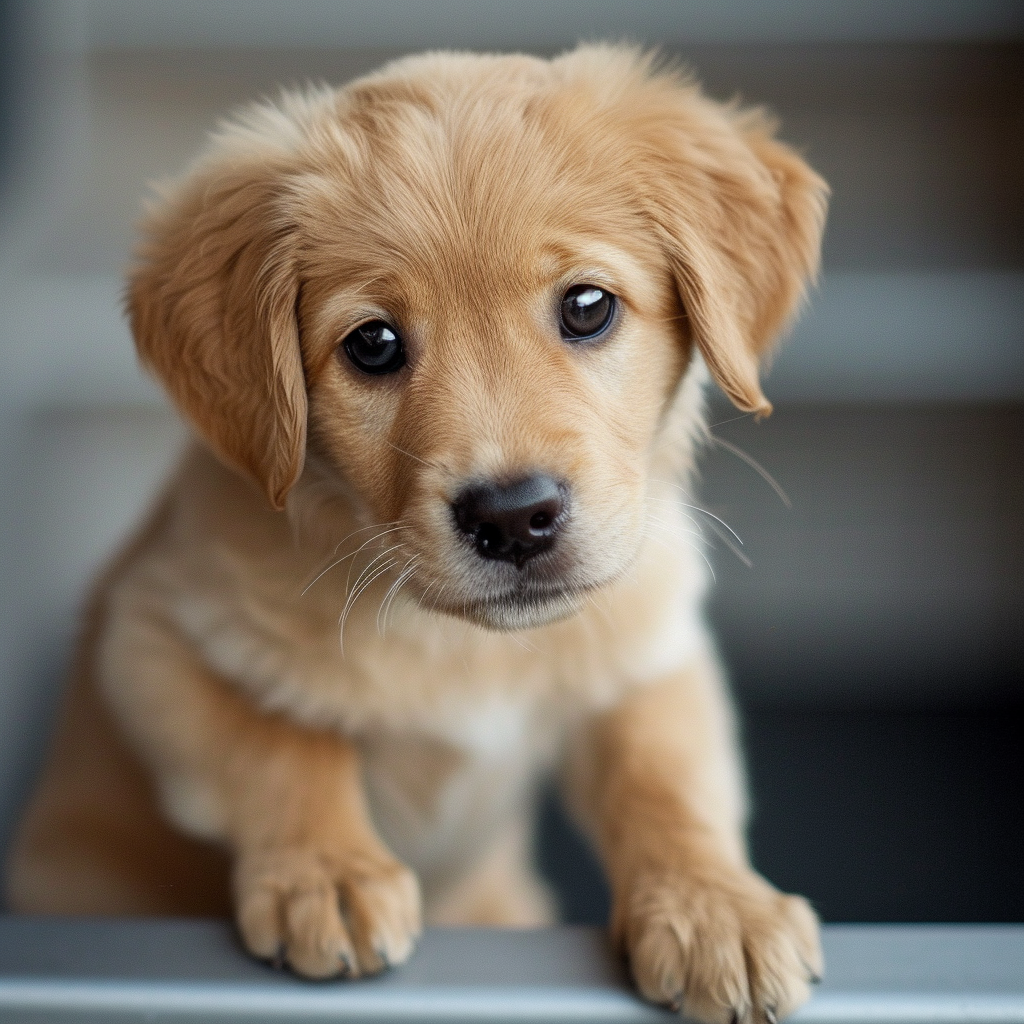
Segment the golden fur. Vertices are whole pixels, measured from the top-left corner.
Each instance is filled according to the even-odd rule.
[[[710,1021],[771,1021],[800,1004],[821,964],[816,921],[805,901],[778,893],[749,867],[743,839],[744,800],[729,704],[701,618],[702,562],[688,541],[677,484],[690,471],[701,430],[705,367],[740,409],[767,414],[757,367],[816,272],[827,188],[758,113],[712,103],[695,86],[630,49],[589,45],[556,59],[435,54],[401,60],[341,90],[309,91],[253,108],[217,134],[209,151],[149,214],[128,300],[138,351],[199,434],[148,525],[99,586],[51,764],[29,809],[8,869],[12,906],[42,912],[223,913],[231,898],[246,946],[312,977],[373,972],[409,957],[422,921],[529,925],[551,919],[551,900],[528,862],[531,795],[540,772],[559,770],[572,806],[601,852],[613,892],[613,929],[644,995]],[[513,478],[536,471],[568,481],[572,504],[542,587],[526,587],[533,570],[481,559],[453,527],[450,502],[468,480]],[[558,336],[559,297],[582,282],[618,296],[617,320],[600,344],[572,345]],[[355,327],[379,317],[401,327],[409,365],[389,376],[361,375],[338,345]]]

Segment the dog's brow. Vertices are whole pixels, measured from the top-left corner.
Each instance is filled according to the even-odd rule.
[[[334,333],[343,334],[353,329],[362,322],[373,319],[389,320],[393,315],[391,311],[367,300],[368,285],[358,289],[348,289],[332,294],[314,313],[313,327],[316,334]]]
[[[557,277],[558,285],[563,288],[575,283],[587,282],[605,287],[617,294],[634,291],[644,291],[650,277],[642,262],[623,248],[607,245],[588,245],[578,249],[571,258],[562,260]]]

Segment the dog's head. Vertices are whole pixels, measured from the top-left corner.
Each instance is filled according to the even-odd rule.
[[[715,104],[675,74],[655,71],[649,59],[621,47],[584,47],[555,60],[435,54],[401,61],[338,92],[309,92],[256,108],[218,136],[212,149],[150,218],[128,296],[139,352],[217,455],[258,482],[278,509],[300,479],[334,482],[368,523],[395,525],[396,564],[416,567],[409,588],[428,604],[498,629],[537,624],[574,610],[585,592],[621,575],[642,543],[647,480],[695,348],[727,395],[744,411],[770,412],[758,380],[758,362],[795,308],[817,265],[827,188],[802,160],[775,140],[764,117]]]

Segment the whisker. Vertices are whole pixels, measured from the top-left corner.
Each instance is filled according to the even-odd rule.
[[[709,425],[706,429],[708,433],[713,429],[719,426],[724,425],[746,419],[753,415],[752,413],[741,413]]]
[[[754,563],[733,541],[731,536],[718,523],[717,518],[712,515],[710,520],[707,524],[715,534],[728,548],[742,564],[749,569],[753,568]],[[683,530],[672,527],[673,533],[686,534],[695,536],[705,543],[711,545],[701,531]],[[647,511],[646,516],[649,522],[664,529],[668,529],[668,525]],[[691,517],[687,516],[688,521],[694,522]],[[735,535],[734,531],[729,531]]]
[[[682,506],[701,513],[723,526],[735,539],[741,546],[744,543],[735,530],[726,522],[718,516],[706,509],[689,503],[680,501]],[[665,481],[676,487],[683,493],[688,495],[688,493],[682,486],[671,481]]]
[[[644,539],[661,546],[667,551],[674,552],[674,550],[668,542],[662,538],[648,533],[646,534]]]
[[[367,530],[378,529],[385,527],[396,526],[401,524],[401,520],[395,520],[376,524],[372,524],[352,531],[336,544],[333,553],[337,553],[338,549],[347,541],[354,536]]]
[[[383,636],[382,615],[388,600],[394,592],[395,588],[400,582],[404,580],[404,574],[414,556],[412,556],[407,560],[403,569],[389,587],[382,598],[377,612],[376,621],[378,635]]]
[[[610,608],[602,608],[594,596],[594,595],[586,591],[585,596],[588,602],[597,612],[605,622],[607,626],[611,627],[614,631],[615,623],[610,614]]]
[[[448,583],[442,583],[432,604],[431,609],[431,614],[436,614],[438,606],[444,594],[448,588]]]
[[[403,585],[409,580],[416,570],[415,563],[417,556],[410,557],[402,571],[386,593],[378,611],[377,620],[378,634],[383,637],[386,631],[387,616],[390,611],[392,603]]]
[[[355,556],[367,546],[387,535],[401,529],[410,529],[409,525],[395,525],[391,529],[385,530],[371,538],[354,551],[332,561],[311,580],[301,591],[300,596],[304,596],[307,591],[327,573],[341,563]],[[335,553],[342,544],[357,533],[389,524],[375,524],[375,526],[363,528],[350,534],[335,547]]]
[[[715,522],[711,521],[708,525],[729,549],[748,569],[752,569],[754,564],[752,560],[735,544],[730,536]]]
[[[527,641],[515,632],[510,632],[506,635],[527,653],[535,654],[539,651],[535,646]]]
[[[731,442],[712,434],[709,428],[708,435],[713,444],[721,446],[742,460],[758,473],[773,489],[787,508],[792,508],[792,503],[787,493],[769,472],[754,458]]]
[[[416,574],[419,568],[418,562],[408,570],[408,574],[404,580],[396,589],[389,602],[388,608],[384,617],[384,628],[386,634],[387,622],[387,618],[390,613],[395,602],[402,588],[412,581]]]
[[[661,519],[653,515],[653,513],[647,512],[645,515],[646,521],[663,529],[673,536],[681,534],[693,535],[705,543],[709,543],[700,530],[687,530],[682,528],[681,524],[674,524]]]
[[[708,567],[714,582],[718,582],[712,565],[710,561],[701,549],[695,545],[691,544],[693,548],[704,560]]]
[[[386,440],[385,442],[388,446],[402,454],[430,468],[439,468],[433,463],[425,460]]]
[[[395,558],[381,566],[360,586],[349,594],[339,620],[339,641],[343,658],[344,656],[344,631],[348,616],[358,599],[373,583],[377,579],[396,565],[399,560]],[[364,574],[360,574],[360,579],[363,579]]]
[[[374,568],[375,564],[390,553],[401,548],[401,543],[390,546],[381,551],[362,568],[359,573],[354,584],[351,583],[351,573],[352,567],[350,566],[348,578],[346,582],[346,593],[359,586],[359,581],[369,572]]]
[[[352,605],[366,589],[380,574],[399,563],[399,558],[395,557],[379,565],[373,564],[389,552],[384,552],[360,572],[355,583],[347,595],[346,604],[343,610],[343,616],[351,603]]]
[[[421,604],[425,605],[426,599],[427,596],[430,592],[437,584],[437,580],[435,579],[428,585],[426,589],[422,594],[419,599]]]
[[[685,534],[695,536],[706,544],[709,543],[702,535],[696,534],[692,531],[668,531],[665,525],[649,518],[648,516],[648,525],[652,526],[665,530],[675,536],[685,533]],[[705,554],[697,544],[692,541],[683,538],[685,543],[698,553],[708,566],[713,581],[717,582],[717,580],[712,564]],[[646,538],[656,543],[660,543],[670,550],[672,550],[663,540],[649,533],[645,533]]]
[[[686,507],[702,513],[725,528],[735,539],[738,544],[743,545],[743,541],[732,527],[726,522],[718,516],[705,509],[688,503],[684,503]]]
[[[367,571],[377,561],[389,552],[401,547],[401,541],[398,544],[390,546],[379,553],[360,571],[360,575]],[[353,561],[350,565],[346,580],[346,591],[350,590],[351,584],[352,570],[356,563]],[[385,534],[381,534],[362,545],[353,554],[357,554],[361,551],[369,544],[381,539]],[[395,530],[385,531],[389,533]]]
[[[680,515],[695,526],[700,531],[701,525],[699,521],[692,516],[682,511],[684,504],[675,498],[662,498],[652,495],[647,495],[644,500],[666,504],[678,511]]]
[[[378,553],[374,558],[361,569],[354,583],[350,583],[351,577],[351,566],[349,580],[346,585],[347,594],[345,607],[342,614],[344,615],[353,599],[354,594],[356,599],[373,580],[380,574],[376,572],[378,562],[392,552],[401,548],[401,543],[391,546]],[[398,563],[400,557],[396,556],[386,564],[390,567]]]

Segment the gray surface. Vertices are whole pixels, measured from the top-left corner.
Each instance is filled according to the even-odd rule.
[[[93,0],[85,5],[90,43],[94,46],[156,46],[176,44],[202,45],[212,43],[374,46],[386,45],[502,47],[570,44],[580,37],[621,36],[645,40],[900,39],[1001,36],[1024,30],[1024,14],[1013,0],[866,0],[824,5],[814,0],[775,0],[770,6],[734,0],[684,5],[675,0],[650,0],[638,5],[606,0],[582,4],[573,0],[518,0],[512,5],[461,0],[288,0],[220,0],[216,3],[192,0],[170,4],[154,0],[137,0],[127,9],[115,0]]]
[[[16,415],[0,400],[0,850],[4,849],[21,801],[42,758],[51,715],[64,676],[69,644],[92,576],[103,561],[139,521],[177,455],[183,432],[171,413],[157,409],[106,408],[69,411],[44,410]]]
[[[782,121],[782,137],[804,152],[833,188],[825,246],[826,275],[839,271],[865,272],[1024,270],[1024,198],[1018,185],[1024,173],[1024,40],[995,44],[778,44],[665,46],[669,54],[688,63],[714,97],[767,105]],[[395,46],[385,49],[176,49],[92,53],[82,62],[81,121],[88,138],[68,183],[68,205],[40,227],[28,265],[39,274],[118,274],[130,248],[132,226],[151,178],[179,172],[201,148],[212,125],[239,105],[312,80],[340,84],[404,52]]]
[[[668,1014],[645,1005],[629,990],[622,965],[608,953],[603,933],[592,929],[517,931],[429,929],[410,963],[379,978],[352,983],[306,983],[253,961],[240,951],[229,925],[213,922],[60,920],[0,917],[0,1021],[201,1020],[295,1021],[325,1019],[372,1021],[534,1021],[639,1022],[671,1019]],[[831,926],[825,929],[827,977],[809,1004],[793,1019],[805,1022],[1024,1022],[1024,927]]]

